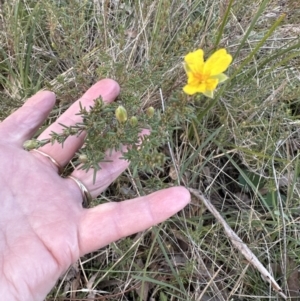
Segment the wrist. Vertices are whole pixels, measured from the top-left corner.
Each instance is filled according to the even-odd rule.
[[[36,247],[29,248],[29,249],[23,246],[24,248],[19,247],[17,252],[12,248],[7,248],[9,254],[4,253],[0,261],[0,284],[1,300],[18,301],[43,301],[53,287],[61,274],[63,272],[53,258],[50,253],[40,252],[36,252]],[[41,260],[48,263],[43,266],[40,264]],[[20,248],[24,251],[19,255],[14,256],[14,254],[20,254]]]

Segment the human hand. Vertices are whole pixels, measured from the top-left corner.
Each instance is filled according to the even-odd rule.
[[[176,187],[162,190],[140,198],[116,203],[111,202],[89,209],[83,209],[81,191],[73,179],[59,177],[57,166],[48,158],[37,152],[28,152],[23,149],[23,142],[32,138],[55,104],[55,96],[52,92],[42,91],[33,96],[19,109],[0,124],[0,282],[0,290],[1,300],[42,301],[63,272],[81,256],[98,249],[125,236],[141,231],[166,219],[180,210],[190,201],[190,195],[184,187]],[[79,110],[79,102],[88,109],[93,104],[93,100],[101,96],[106,103],[112,102],[119,93],[119,85],[112,80],[106,79],[95,84],[75,103],[38,137],[38,139],[47,139],[52,131],[59,133],[62,128],[59,123],[69,126],[80,121]],[[87,171],[76,169],[71,173],[85,185],[93,197],[97,196],[128,167],[128,162],[119,158],[121,153],[116,152],[107,158],[113,162],[100,163],[102,169],[97,172],[96,183],[93,184],[93,170]],[[56,159],[60,166],[65,166],[84,143],[84,133],[78,137],[70,136],[63,145],[57,143],[46,145],[38,149]]]

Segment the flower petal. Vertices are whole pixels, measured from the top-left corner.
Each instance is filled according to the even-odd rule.
[[[202,63],[204,62],[203,56],[204,58],[204,53],[202,49],[199,49],[193,52],[190,52],[186,55],[184,59],[187,64]]]
[[[206,80],[205,85],[206,83],[206,87],[205,91],[206,90],[212,91],[215,90],[219,82],[218,79],[214,78],[210,78]]]
[[[212,76],[214,76],[224,72],[228,67],[230,64],[232,60],[232,56],[231,55],[227,53],[226,49],[219,49],[219,50],[212,54],[207,60],[204,64],[204,65],[203,69],[204,73],[208,73]]]
[[[191,85],[193,84],[187,84],[187,85],[183,87],[183,90],[186,94],[191,95],[198,93],[205,93],[203,92],[207,89],[206,88],[205,84]]]
[[[202,49],[198,49],[197,51],[191,52],[186,55],[184,59],[185,61],[185,68],[186,72],[202,73],[202,72],[204,65],[204,53]]]
[[[183,87],[183,91],[187,94],[189,95],[193,95],[197,93],[197,91],[196,87],[197,86],[187,85]]]
[[[195,74],[191,72],[187,72],[187,78],[188,76],[187,84],[195,85],[199,85],[200,84],[199,80],[195,75]]]

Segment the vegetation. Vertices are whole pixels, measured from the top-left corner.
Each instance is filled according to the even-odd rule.
[[[87,168],[95,166],[102,157],[105,147],[117,148],[123,143],[135,145],[139,128],[151,127],[151,134],[139,152],[134,147],[126,156],[132,160],[131,167],[101,195],[94,202],[94,206],[109,200],[120,201],[179,184],[201,191],[215,206],[227,222],[270,272],[292,300],[299,300],[300,281],[298,271],[300,263],[299,224],[300,205],[299,154],[300,137],[299,130],[300,104],[299,65],[300,3],[296,0],[277,1],[273,0],[191,0],[187,1],[161,0],[73,0],[13,0],[0,2],[0,120],[5,118],[31,95],[41,89],[50,89],[57,94],[57,104],[45,124],[49,125],[97,80],[108,77],[117,80],[122,88],[121,95],[115,103],[103,110],[99,99],[93,113],[81,112],[85,118],[85,129],[90,130],[89,122],[98,116],[95,134],[91,136],[81,154],[87,156]],[[82,258],[61,278],[46,300],[174,300],[236,300],[279,300],[280,298],[233,246],[221,226],[194,195],[191,204],[177,215],[160,225],[117,242]],[[226,73],[229,79],[217,87],[213,100],[201,94],[189,96],[182,91],[187,81],[182,61],[186,53],[202,48],[207,57],[219,48],[224,48],[233,56],[233,62]],[[125,122],[116,123],[114,112],[120,105],[126,109],[128,118]],[[119,133],[116,139],[97,139],[104,123],[111,133]],[[146,109],[150,107],[156,108],[153,115]],[[137,118],[138,125],[130,121],[133,116]],[[61,135],[54,135],[54,139],[61,140]],[[99,150],[94,156],[91,148]]]

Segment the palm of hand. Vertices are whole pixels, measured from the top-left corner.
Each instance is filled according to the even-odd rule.
[[[4,241],[1,252],[3,260],[3,269],[4,273],[2,285],[6,282],[7,288],[9,283],[16,283],[15,290],[16,295],[26,292],[34,292],[33,300],[41,300],[45,294],[55,283],[60,274],[66,270],[70,264],[76,260],[82,253],[80,246],[82,245],[79,226],[85,210],[81,206],[81,196],[73,189],[66,189],[68,180],[64,180],[50,167],[45,166],[40,160],[25,151],[12,147],[0,146],[0,158],[7,158],[1,163],[0,180],[2,184],[0,195],[1,202],[0,241]],[[36,288],[40,289],[41,298],[37,292]],[[48,280],[44,283],[46,274]]]
[[[73,180],[58,176],[57,169],[49,159],[34,152],[26,152],[22,147],[25,140],[30,139],[49,113],[55,101],[54,95],[47,92],[37,94],[27,101],[24,106],[0,123],[0,233],[0,290],[3,300],[41,301],[51,289],[61,274],[75,261],[81,256],[120,238],[143,230],[166,219],[181,209],[189,202],[190,196],[185,188],[175,187],[159,191],[146,196],[123,202],[103,204],[90,209],[83,209],[81,192]],[[128,163],[120,159],[120,153],[114,153],[109,158],[111,162],[101,163],[101,169],[97,174],[97,181],[93,183],[93,171],[86,172],[79,169],[73,171],[72,176],[79,178],[95,198],[128,167]],[[44,146],[43,151],[56,159],[61,166],[65,165],[84,142],[84,136],[68,138],[63,147],[57,144]],[[97,83],[84,94],[80,101],[88,107],[100,94],[108,103],[117,96],[119,89],[116,83],[110,80],[104,80]],[[74,124],[79,107],[78,101],[61,116],[63,123]],[[51,131],[59,131],[60,127],[58,120],[40,135],[40,139],[48,138]]]

